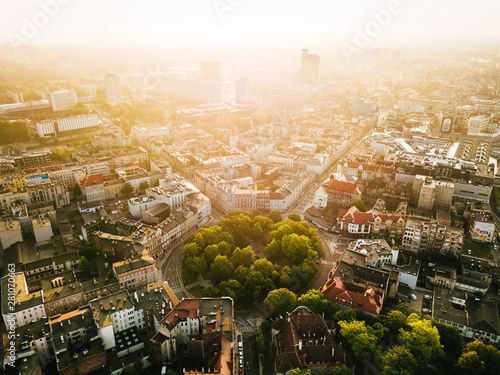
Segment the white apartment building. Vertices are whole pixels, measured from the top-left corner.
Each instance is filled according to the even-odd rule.
[[[51,104],[53,112],[72,110],[78,101],[77,95],[75,91],[71,89],[72,90],[64,90],[52,92],[49,92],[49,103]]]
[[[40,137],[44,137],[48,135],[53,135],[57,136],[58,134],[63,132],[82,129],[94,127],[99,126],[100,121],[96,113],[88,115],[73,116],[57,120],[47,120],[37,123],[37,127],[38,133]]]
[[[107,103],[112,106],[115,106],[123,104],[123,98],[120,80],[120,77],[115,74],[109,73],[104,76],[104,82],[106,94]]]
[[[244,77],[242,78],[238,78],[235,83],[235,99],[237,103],[249,103],[251,100],[251,82],[249,78]]]
[[[47,316],[44,305],[43,290],[29,294],[28,287],[24,273],[19,272],[14,275],[14,280],[10,280],[9,276],[5,276],[1,279],[2,295],[2,315],[8,332],[10,328],[10,322],[13,322],[16,328],[39,320]],[[14,306],[9,304],[9,287],[14,286],[13,292],[15,297]]]

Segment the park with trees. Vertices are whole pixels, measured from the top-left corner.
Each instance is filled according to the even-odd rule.
[[[218,226],[203,228],[195,234],[188,237],[183,248],[183,263],[182,274],[185,285],[194,282],[201,276],[213,284],[203,290],[203,296],[209,297],[222,296],[229,296],[237,301],[262,302],[271,291],[281,288],[297,291],[306,286],[315,276],[319,260],[324,257],[323,246],[316,229],[312,228],[297,215],[291,215],[283,221],[279,212],[273,212],[267,217],[257,210],[249,212],[241,211],[231,212],[222,218]]]
[[[269,317],[250,337],[253,346],[258,353],[262,352],[270,361],[264,361],[270,371],[272,364],[272,348],[262,346],[261,343],[271,339],[270,329],[272,321],[281,316],[285,316],[299,306],[304,306],[313,312],[321,315],[337,324],[337,332],[336,341],[342,343],[350,353],[356,364],[356,373],[363,374],[368,364],[375,367],[383,375],[442,374],[500,374],[500,344],[488,344],[478,341],[472,341],[464,345],[465,341],[457,328],[445,325],[410,309],[402,303],[378,317],[354,309],[344,310],[328,302],[318,290],[310,290],[299,296],[287,289],[278,289],[270,292],[263,303]],[[350,374],[349,369],[344,366],[338,366],[329,370],[325,375]],[[296,369],[291,373],[308,375],[308,370]]]

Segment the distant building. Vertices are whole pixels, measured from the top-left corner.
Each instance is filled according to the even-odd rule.
[[[62,133],[83,129],[97,127],[101,124],[97,114],[92,114],[90,115],[85,115],[73,116],[61,119],[55,120],[47,120],[37,123],[38,136],[43,137],[49,135],[53,135],[57,137]]]
[[[106,98],[107,102],[110,106],[117,106],[123,104],[123,98],[120,80],[120,78],[117,74],[109,73],[104,76],[104,82],[106,94]]]
[[[13,102],[14,103],[23,103],[24,101],[23,93],[19,91],[7,90],[7,95]]]
[[[319,55],[313,54],[309,54],[309,49],[303,49],[301,57],[301,68],[299,71],[299,82],[313,84],[318,82],[319,78],[319,67],[320,59]]]
[[[236,80],[235,89],[235,99],[237,103],[247,103],[251,102],[251,83],[250,79],[245,77],[246,78],[240,78]]]
[[[75,91],[71,89],[72,90],[64,90],[52,92],[49,92],[48,98],[54,112],[67,111],[73,109],[78,101],[77,95]]]

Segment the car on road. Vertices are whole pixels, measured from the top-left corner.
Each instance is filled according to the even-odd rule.
[[[417,296],[414,294],[409,294],[409,297],[413,300],[417,300]]]
[[[427,299],[432,299],[432,296],[430,295],[425,295],[424,298]]]
[[[426,314],[431,314],[432,312],[430,309],[424,308],[423,307],[422,312]]]

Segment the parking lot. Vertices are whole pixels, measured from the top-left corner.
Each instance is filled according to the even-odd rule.
[[[412,290],[412,294],[418,298],[416,300],[410,299],[408,303],[408,306],[410,309],[418,311],[420,313],[431,315],[432,309],[432,303],[433,291],[427,291],[425,292],[416,290]],[[429,297],[431,298],[426,298],[426,296]]]

